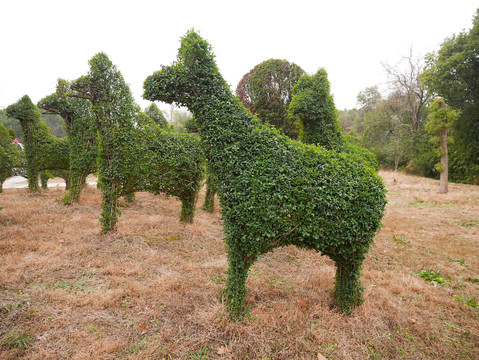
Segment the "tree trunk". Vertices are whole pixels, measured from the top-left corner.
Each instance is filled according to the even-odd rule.
[[[440,173],[440,194],[444,194],[448,192],[448,159],[447,138],[447,127],[440,132],[441,141],[440,145],[441,157],[441,167],[442,169]]]

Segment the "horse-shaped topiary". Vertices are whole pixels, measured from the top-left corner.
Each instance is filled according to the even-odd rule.
[[[23,131],[28,183],[29,190],[34,192],[39,191],[38,181],[38,177],[42,171],[48,170],[53,172],[57,171],[64,174],[67,182],[68,176],[70,153],[69,143],[67,138],[58,138],[51,134],[48,127],[41,118],[41,113],[26,94],[18,102],[7,107],[6,112],[8,116],[19,120]]]
[[[98,151],[98,147],[96,139],[97,133],[90,103],[86,99],[72,98],[67,95],[70,90],[70,85],[66,80],[59,79],[56,92],[42,99],[38,104],[39,107],[51,113],[60,115],[65,120],[70,148],[70,185],[69,192],[62,200],[66,204],[79,201],[81,191],[86,183],[86,179],[89,174],[95,173],[97,169],[96,162]]]
[[[204,157],[201,145],[197,138],[186,134],[174,134],[160,127],[146,114],[141,111],[134,101],[130,90],[119,70],[104,53],[98,53],[89,61],[90,69],[89,73],[72,82],[69,96],[86,99],[90,102],[95,123],[98,133],[98,147],[99,183],[103,198],[101,222],[105,233],[114,229],[119,214],[118,201],[119,196],[128,196],[137,191],[148,191],[156,194],[163,193],[177,197],[182,203],[180,222],[193,222],[199,190],[204,176]]]
[[[337,267],[334,292],[335,305],[341,310],[349,314],[354,307],[362,302],[362,290],[360,274],[362,263],[380,225],[386,202],[383,182],[369,164],[352,155],[294,141],[275,130],[260,124],[233,95],[217,68],[211,46],[192,29],[182,39],[177,60],[172,66],[165,66],[147,78],[144,84],[144,98],[153,101],[158,100],[187,106],[196,119],[200,135],[209,165],[218,181],[229,267],[225,293],[227,309],[233,319],[242,318],[247,310],[244,303],[246,291],[245,284],[249,268],[260,255],[282,246],[293,245],[318,251],[334,260]]]

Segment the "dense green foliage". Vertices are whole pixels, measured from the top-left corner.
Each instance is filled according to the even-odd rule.
[[[89,61],[90,69],[88,75],[81,77],[72,83],[73,95],[90,100],[93,115],[98,132],[98,153],[99,183],[103,198],[101,221],[104,233],[113,230],[120,214],[118,200],[120,196],[129,196],[136,191],[149,191],[156,194],[164,193],[178,197],[182,202],[181,221],[189,222],[193,221],[198,193],[204,173],[204,164],[200,143],[194,136],[173,134],[155,124],[150,117],[142,113],[134,101],[129,88],[120,72],[104,53],[99,53]]]
[[[150,106],[145,109],[145,113],[161,128],[168,128],[168,122],[162,111],[158,108],[156,104],[152,103]]]
[[[0,193],[3,189],[3,182],[9,177],[14,175],[14,171],[17,167],[21,166],[24,158],[24,153],[18,147],[14,146],[13,142],[15,138],[15,132],[12,128],[7,128],[2,124],[0,124]]]
[[[23,142],[23,135],[19,121],[17,119],[11,118],[8,117],[5,110],[0,110],[0,124],[1,124],[8,128],[12,128],[13,129],[15,133],[15,137],[18,141]]]
[[[320,144],[328,149],[334,149],[342,140],[342,129],[337,114],[332,95],[330,93],[330,85],[325,69],[320,69],[317,73],[312,76],[306,74],[301,77],[292,91],[292,99],[288,111],[291,117],[297,119],[301,127],[299,140],[307,144]]]
[[[445,102],[453,108],[461,111],[461,115],[451,129],[451,135],[454,140],[450,147],[450,176],[453,181],[463,181],[479,183],[479,55],[479,8],[473,20],[473,26],[468,32],[464,32],[446,39],[437,54],[431,54],[428,58],[428,67],[423,76],[425,82],[431,92],[444,98]]]
[[[206,192],[204,202],[201,209],[210,213],[214,213],[215,209],[215,198],[217,191],[218,186],[213,174],[212,171],[207,170],[206,188]],[[185,128],[187,131],[189,133],[197,135],[198,133],[198,129],[195,118],[191,118],[185,122]]]
[[[358,139],[360,145],[373,153],[381,167],[398,170],[406,168],[411,171],[425,175],[424,171],[430,174],[433,169],[428,167],[430,162],[430,145],[427,134],[424,129],[424,125],[427,113],[427,108],[422,109],[418,116],[414,116],[408,104],[408,95],[400,91],[394,91],[384,99],[374,87],[367,89],[358,95],[358,101],[362,106],[361,108],[342,112],[340,118],[343,127],[350,137]],[[414,130],[414,121],[418,122],[418,128]]]
[[[269,124],[290,137],[296,139],[299,133],[299,125],[295,119],[287,117],[287,112],[292,96],[292,90],[304,72],[298,65],[289,62],[285,60],[273,59],[269,59],[257,65],[240,80],[236,90],[236,94],[242,103],[265,124]]]
[[[65,137],[67,134],[64,121],[60,116],[41,112],[41,118],[46,124],[49,128],[53,136],[60,137]],[[15,132],[15,137],[21,142],[23,142],[23,134],[20,123],[17,119],[7,116],[4,110],[0,110],[0,123],[7,127],[13,128]]]
[[[64,80],[58,80],[57,89],[55,93],[44,98],[39,102],[38,106],[48,112],[60,115],[65,121],[68,134],[68,140],[70,148],[70,181],[66,184],[70,191],[63,199],[64,203],[68,204],[79,201],[82,188],[85,186],[87,176],[97,171],[96,161],[98,150],[96,138],[96,125],[92,115],[91,106],[87,100],[78,98],[74,98],[67,96],[70,89],[70,84]]]
[[[320,69],[317,73],[311,76],[306,74],[301,77],[297,84],[293,89],[293,96],[288,111],[290,117],[296,119],[301,124],[301,131],[299,140],[307,144],[321,145],[327,149],[350,153],[358,157],[359,161],[365,160],[375,171],[379,170],[379,166],[373,154],[359,145],[349,142],[347,137],[344,136],[332,95],[330,93],[330,85],[325,69]]]
[[[30,191],[39,191],[38,177],[42,171],[48,170],[53,171],[63,170],[68,171],[70,167],[69,162],[70,153],[69,144],[67,138],[57,138],[51,134],[48,127],[43,121],[39,110],[31,101],[29,97],[26,95],[16,103],[7,107],[6,111],[8,116],[19,120],[23,131],[26,161],[28,184]],[[62,172],[66,177],[65,181],[68,181],[68,177],[65,172]]]
[[[249,268],[260,255],[281,246],[294,245],[319,251],[335,261],[337,268],[334,296],[337,307],[347,313],[362,301],[360,278],[361,265],[379,227],[386,203],[384,186],[379,176],[364,162],[351,155],[297,142],[262,124],[252,116],[232,93],[219,72],[210,45],[194,31],[190,31],[182,39],[177,60],[172,66],[163,66],[161,70],[148,77],[144,84],[144,97],[150,101],[159,100],[188,107],[195,117],[210,169],[216,177],[223,216],[229,267],[225,294],[227,307],[233,319],[241,318],[248,310],[244,304],[246,289],[245,284]]]

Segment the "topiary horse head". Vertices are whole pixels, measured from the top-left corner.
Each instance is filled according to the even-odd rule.
[[[221,203],[229,265],[226,286],[226,306],[233,319],[241,318],[247,310],[244,304],[246,289],[245,284],[249,268],[260,255],[282,246],[293,245],[318,251],[334,260],[337,267],[334,292],[335,305],[347,314],[362,301],[360,271],[363,261],[381,221],[386,203],[384,186],[380,178],[368,163],[355,156],[293,141],[275,130],[261,125],[232,94],[217,68],[210,45],[194,31],[190,31],[182,39],[177,61],[171,66],[163,66],[161,70],[148,77],[144,84],[144,97],[150,101],[161,100],[169,103],[175,102],[188,107],[196,119],[208,162],[219,184],[218,192]]]
[[[24,136],[24,140],[27,170],[27,174],[30,191],[38,191],[38,176],[40,172],[45,170],[62,171],[69,171],[69,165],[70,151],[67,138],[58,138],[52,135],[48,127],[41,118],[40,112],[27,95],[26,95],[16,103],[7,107],[6,111],[9,117],[19,119]]]

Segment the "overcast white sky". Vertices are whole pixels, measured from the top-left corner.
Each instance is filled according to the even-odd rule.
[[[403,0],[399,1],[293,0],[288,1],[250,0],[234,1],[184,0],[157,1],[137,0],[127,1],[87,0],[77,1],[57,0],[0,0],[0,109],[5,107],[27,94],[36,102],[54,91],[58,77],[71,80],[87,73],[89,58],[101,51],[105,52],[117,66],[130,86],[137,102],[144,108],[150,104],[141,98],[143,81],[163,64],[169,64],[175,60],[180,38],[193,26],[213,47],[220,70],[234,91],[241,77],[260,62],[271,58],[284,59],[297,64],[310,74],[323,67],[327,70],[337,109],[355,108],[357,94],[366,87],[382,84],[387,80],[381,63],[395,64],[412,46],[416,56],[437,50],[445,38],[471,28],[473,17],[479,4],[476,0]]]

